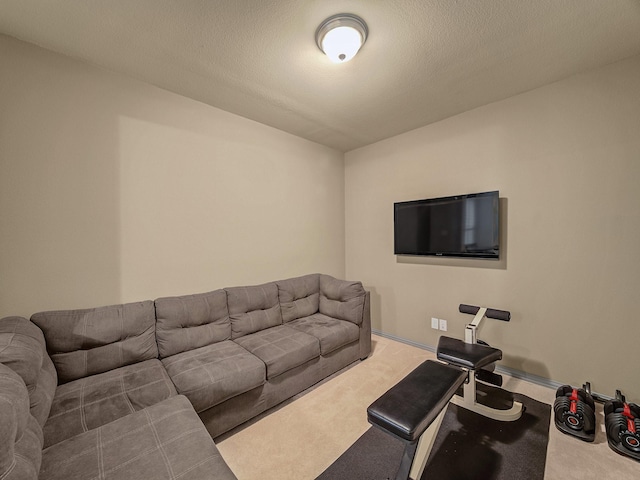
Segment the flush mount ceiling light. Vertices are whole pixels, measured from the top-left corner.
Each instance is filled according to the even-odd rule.
[[[360,17],[350,14],[339,14],[328,18],[319,26],[316,32],[316,42],[318,46],[329,58],[333,63],[343,63],[349,61],[354,57],[366,40],[368,33],[368,29],[366,23]]]

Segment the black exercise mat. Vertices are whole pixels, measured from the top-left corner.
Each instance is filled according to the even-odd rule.
[[[517,393],[514,398],[522,403],[526,409],[521,418],[513,422],[501,422],[489,419],[452,404],[449,405],[421,480],[538,480],[544,477],[551,410],[551,406]],[[381,480],[394,479],[401,460],[404,447],[402,442],[377,428],[371,427],[350,448],[319,476],[316,480]],[[495,389],[499,394],[491,394],[491,404],[496,405],[505,402],[504,390]]]

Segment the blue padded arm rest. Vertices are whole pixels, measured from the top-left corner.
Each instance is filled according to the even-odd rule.
[[[415,369],[408,375],[369,406],[367,412],[370,423],[408,442],[415,442],[447,404],[458,388],[467,379],[467,372],[457,367],[430,360],[427,360]]]

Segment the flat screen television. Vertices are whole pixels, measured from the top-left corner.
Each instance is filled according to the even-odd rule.
[[[399,255],[465,257],[495,259],[499,258],[499,191],[487,192],[394,203],[394,254]]]

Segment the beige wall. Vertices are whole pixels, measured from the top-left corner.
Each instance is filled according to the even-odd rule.
[[[259,282],[316,271],[362,280],[371,291],[374,329],[432,346],[439,334],[430,328],[430,316],[448,319],[450,335],[460,336],[469,317],[456,312],[462,302],[512,310],[512,323],[487,321],[480,336],[504,349],[506,366],[562,382],[578,384],[590,379],[596,391],[610,395],[619,387],[632,399],[640,399],[636,362],[640,327],[634,301],[640,286],[640,134],[640,58],[634,58],[542,88],[346,154],[346,169],[341,153],[125,77],[121,77],[0,35],[0,315],[29,314],[44,309],[87,307]],[[392,202],[499,188],[503,201],[503,257],[499,262],[394,257]]]
[[[339,152],[151,86],[0,36],[0,315],[29,315],[39,310],[87,307],[204,291],[226,286],[252,284],[318,271],[344,278],[344,156]]]
[[[459,302],[511,310],[512,322],[486,321],[480,337],[503,349],[505,366],[574,386],[590,380],[595,391],[612,396],[618,387],[631,399],[640,400],[640,386],[637,357],[640,343],[640,313],[637,300],[640,289],[640,56],[499,102],[346,154],[346,277],[361,279],[372,292],[373,329],[426,345],[436,345],[439,333],[429,327],[431,316],[448,319],[450,335],[462,338],[464,326],[472,317],[456,312]],[[483,191],[500,189],[503,223],[503,255],[500,262],[399,257],[393,256],[393,202]]]

